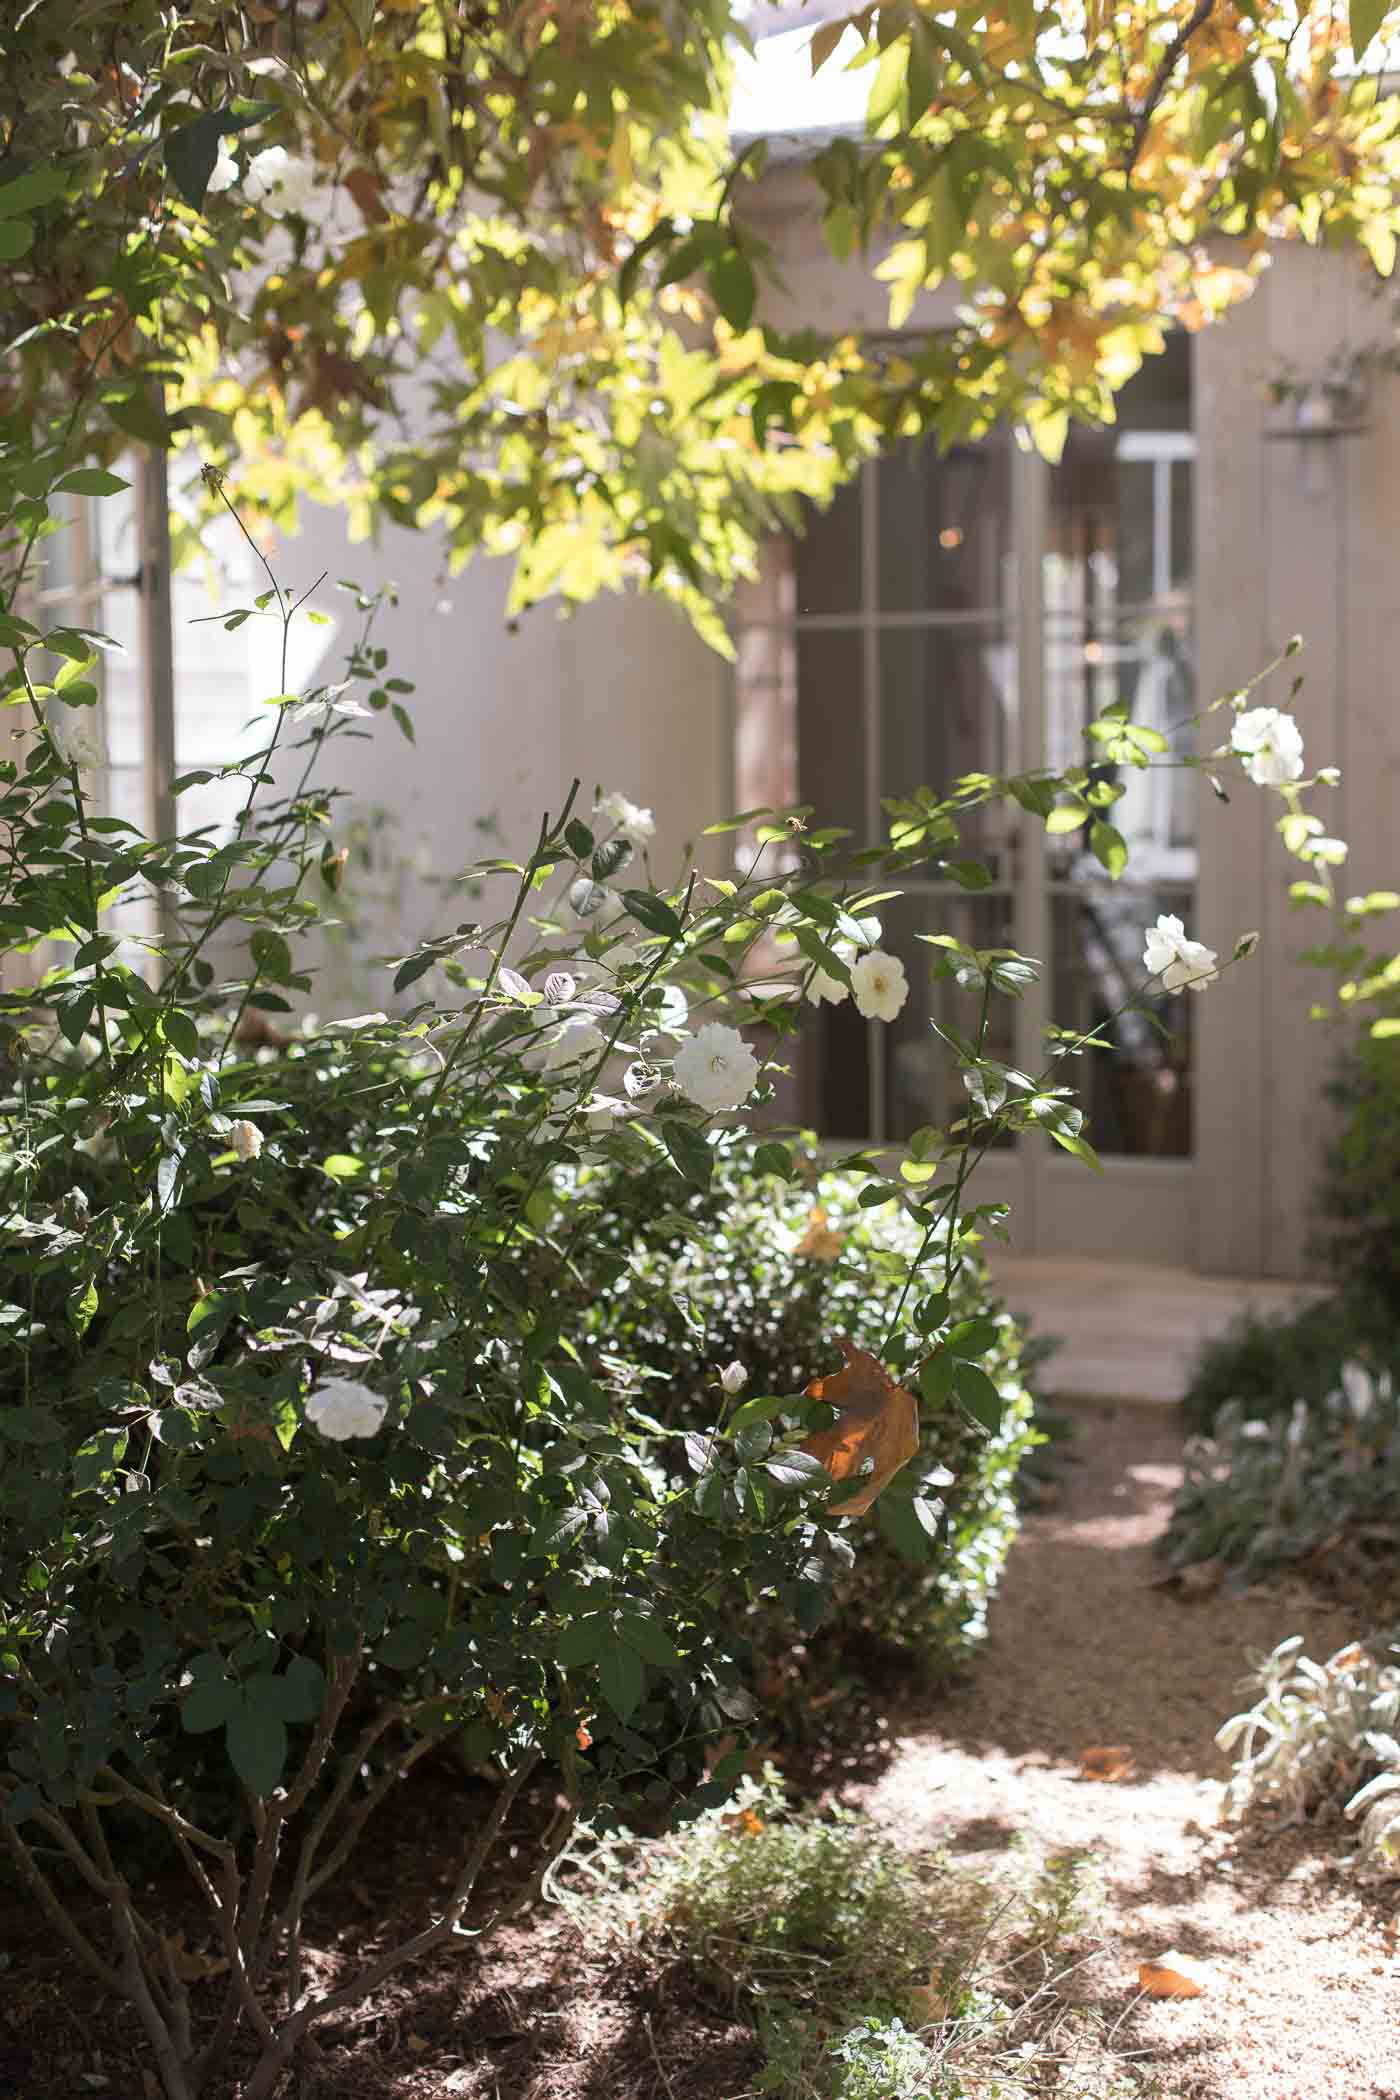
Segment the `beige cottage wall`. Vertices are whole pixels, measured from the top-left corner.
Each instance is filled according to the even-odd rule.
[[[1285,436],[1266,390],[1280,370],[1319,371],[1340,347],[1382,340],[1387,314],[1354,258],[1282,246],[1252,299],[1196,342],[1198,630],[1200,692],[1210,697],[1242,684],[1298,633],[1306,646],[1293,666],[1305,679],[1296,701],[1310,764],[1337,763],[1343,785],[1315,799],[1330,830],[1351,842],[1351,857],[1340,878],[1345,893],[1394,884],[1400,871],[1400,590],[1400,380],[1384,374],[1373,381],[1363,429],[1355,435]],[[1323,1092],[1337,1038],[1307,1018],[1310,1005],[1330,989],[1324,975],[1298,958],[1326,929],[1321,914],[1289,907],[1287,884],[1306,872],[1287,855],[1274,827],[1277,799],[1242,791],[1227,809],[1203,795],[1201,893],[1204,936],[1224,948],[1237,933],[1257,926],[1263,938],[1256,958],[1201,1000],[1197,1199],[1200,1266],[1208,1270],[1286,1276],[1306,1273],[1312,1194],[1329,1128]],[[1259,699],[1287,705],[1288,674],[1272,680]]]
[[[278,576],[300,590],[320,574],[397,585],[398,601],[377,619],[373,638],[389,652],[386,673],[414,682],[408,701],[417,740],[410,746],[387,715],[375,721],[368,739],[337,743],[335,775],[360,817],[382,808],[394,819],[385,847],[405,864],[391,925],[370,916],[385,945],[476,915],[466,901],[443,900],[413,869],[446,876],[473,859],[501,852],[519,858],[533,845],[542,811],[557,813],[572,777],[582,780],[579,806],[586,816],[594,784],[620,789],[657,815],[655,865],[669,879],[702,826],[729,812],[731,694],[729,666],[695,636],[681,616],[661,601],[609,596],[564,618],[554,601],[508,621],[509,563],[482,558],[450,578],[439,536],[388,527],[376,543],[351,545],[340,513],[308,507],[301,532],[283,543],[275,560]],[[334,679],[355,623],[351,598],[323,587],[314,598],[337,622],[314,677]]]
[[[1239,686],[1297,631],[1307,639],[1300,710],[1311,756],[1343,767],[1344,786],[1320,801],[1330,828],[1354,843],[1346,890],[1393,884],[1400,873],[1400,717],[1390,683],[1400,664],[1400,379],[1377,378],[1362,437],[1274,438],[1266,384],[1281,367],[1321,367],[1339,344],[1378,338],[1386,318],[1353,261],[1292,247],[1280,250],[1255,295],[1225,323],[1196,337],[1199,688],[1203,698]],[[381,723],[371,743],[347,747],[346,782],[361,804],[393,807],[403,839],[442,872],[489,848],[478,822],[494,819],[504,839],[518,846],[572,774],[620,787],[658,812],[660,869],[670,871],[700,826],[727,807],[731,791],[732,675],[668,607],[636,597],[610,598],[562,622],[548,605],[507,631],[505,565],[480,561],[444,584],[433,538],[390,531],[377,551],[347,547],[339,518],[315,512],[286,555],[303,582],[318,572],[398,578],[402,601],[381,630],[397,672],[416,681],[417,750]],[[1250,927],[1263,934],[1259,955],[1200,1000],[1199,1158],[1192,1195],[1194,1261],[1207,1272],[1287,1276],[1304,1273],[1311,1192],[1326,1128],[1322,1091],[1335,1039],[1305,1018],[1324,981],[1296,958],[1323,922],[1288,909],[1286,883],[1297,874],[1271,824],[1277,801],[1244,789],[1222,808],[1202,785],[1200,934],[1222,950]],[[827,256],[805,177],[780,168],[760,186],[747,209],[774,248],[788,288],[764,299],[768,319],[832,329],[883,324],[885,291]],[[914,314],[911,333],[947,320],[949,299],[938,294]],[[445,909],[420,891],[408,910],[440,925]],[[1283,704],[1286,678],[1266,695]]]

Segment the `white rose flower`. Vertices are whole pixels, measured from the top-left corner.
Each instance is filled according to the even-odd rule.
[[[600,1055],[606,1047],[607,1039],[595,1023],[580,1015],[561,1024],[550,1037],[543,1054],[543,1066],[546,1071],[553,1071],[577,1064],[586,1059]]]
[[[1302,735],[1295,718],[1290,714],[1271,707],[1260,707],[1238,714],[1232,728],[1231,749],[1245,759],[1245,769],[1250,779],[1257,785],[1279,787],[1301,777],[1304,769]]]
[[[45,724],[60,759],[66,765],[84,771],[100,770],[105,760],[104,742],[97,707],[71,706],[55,694],[45,707]]]
[[[602,798],[596,806],[594,814],[612,825],[617,832],[636,847],[643,847],[654,838],[656,827],[653,810],[635,805],[622,793],[615,791]]]
[[[230,1143],[241,1162],[247,1162],[257,1159],[263,1149],[264,1137],[258,1125],[249,1119],[238,1119],[233,1123],[230,1133]]]
[[[214,168],[206,185],[206,194],[217,194],[227,191],[239,179],[239,167],[237,159],[229,152],[226,142],[221,140]]]
[[[740,1392],[747,1382],[748,1374],[745,1366],[740,1361],[736,1360],[724,1367],[720,1374],[720,1384],[725,1393],[732,1396]]]
[[[674,1079],[687,1098],[711,1114],[738,1107],[749,1095],[759,1076],[758,1061],[738,1031],[722,1023],[709,1023],[698,1031],[677,1054],[672,1067]]]
[[[245,195],[251,204],[260,205],[270,216],[279,217],[289,211],[303,214],[315,191],[318,178],[313,163],[289,155],[283,147],[273,146],[255,154],[248,162],[244,180]]]
[[[1186,988],[1201,990],[1218,975],[1216,951],[1186,937],[1182,921],[1178,917],[1163,914],[1145,933],[1144,965],[1153,976],[1161,976],[1164,990],[1173,992]]]
[[[837,1006],[849,997],[849,986],[840,979],[818,968],[806,987],[806,996],[813,1004],[830,1003]],[[854,964],[856,957],[855,945],[843,939],[831,944],[833,951],[848,967]]]
[[[388,1402],[359,1381],[343,1378],[332,1378],[316,1389],[305,1402],[305,1417],[327,1438],[334,1441],[372,1437],[378,1432],[388,1411]]]
[[[852,987],[857,1008],[863,1017],[890,1022],[898,1016],[908,998],[908,984],[904,967],[898,959],[876,948],[863,956],[852,967]]]
[[[1362,1421],[1372,1412],[1377,1396],[1377,1384],[1365,1367],[1353,1360],[1342,1365],[1340,1375],[1342,1390],[1350,1412],[1355,1420]]]

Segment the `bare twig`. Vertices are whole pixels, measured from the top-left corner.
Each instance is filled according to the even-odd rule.
[[[30,1849],[12,1823],[3,1824],[5,1837],[20,1873],[51,1924],[75,1956],[104,1987],[120,1998],[127,1995],[121,1974],[105,1961],[75,1922],[39,1867]]]
[[[1190,40],[1203,27],[1214,11],[1215,0],[1197,0],[1192,13],[1179,29],[1166,50],[1154,74],[1142,104],[1136,115],[1125,171],[1131,173],[1142,150],[1154,113],[1165,91],[1178,61]]]

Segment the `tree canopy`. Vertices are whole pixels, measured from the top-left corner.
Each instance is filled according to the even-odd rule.
[[[642,581],[683,603],[712,639],[723,640],[712,602],[751,561],[757,536],[802,495],[824,496],[867,453],[907,435],[954,442],[1014,416],[1053,454],[1073,417],[1111,418],[1113,391],[1174,324],[1197,327],[1245,295],[1273,237],[1362,244],[1383,274],[1395,261],[1400,101],[1357,62],[1385,26],[1385,0],[1264,8],[1216,0],[876,4],[814,28],[811,65],[872,68],[866,136],[832,139],[804,162],[831,251],[886,281],[896,327],[924,288],[950,278],[967,289],[957,320],[919,338],[793,336],[763,318],[768,254],[743,203],[764,162],[762,142],[736,154],[725,119],[745,9],[720,0],[47,0],[18,8],[0,41],[0,498],[37,501],[56,452],[100,458],[130,440],[176,445],[238,476],[242,501],[286,526],[304,495],[344,502],[361,530],[380,518],[441,527],[458,559],[482,548],[517,556],[516,603]]]

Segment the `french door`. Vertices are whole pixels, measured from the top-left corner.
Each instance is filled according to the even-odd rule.
[[[1123,390],[1115,427],[1076,432],[1054,468],[1004,435],[937,457],[930,449],[873,462],[800,539],[780,544],[740,614],[736,733],[739,806],[799,799],[867,844],[885,836],[884,799],[968,775],[1082,761],[1085,725],[1115,700],[1183,751],[1195,702],[1192,663],[1193,461],[1188,346],[1183,339]],[[1194,1064],[1189,999],[1157,999],[1152,1017],[1119,1011],[1142,984],[1143,929],[1168,910],[1196,928],[1195,774],[1170,766],[1125,773],[1113,818],[1131,848],[1127,874],[1114,884],[1077,835],[1048,838],[1038,820],[999,804],[968,817],[963,846],[991,869],[993,885],[976,893],[920,881],[883,912],[885,946],[904,960],[912,996],[896,1024],[864,1023],[849,1004],[821,1012],[801,1076],[799,1114],[833,1140],[897,1143],[960,1112],[961,1082],[929,1024],[945,1016],[966,1029],[973,1017],[918,935],[948,931],[977,947],[1014,946],[1041,962],[1039,982],[1019,1001],[994,1001],[989,1051],[1031,1073],[1047,1069],[1046,1026],[1105,1027],[1114,1049],[1056,1067],[1075,1084],[1107,1172],[1100,1180],[1037,1136],[1001,1146],[981,1169],[984,1194],[1010,1202],[1017,1248],[1191,1259]]]

